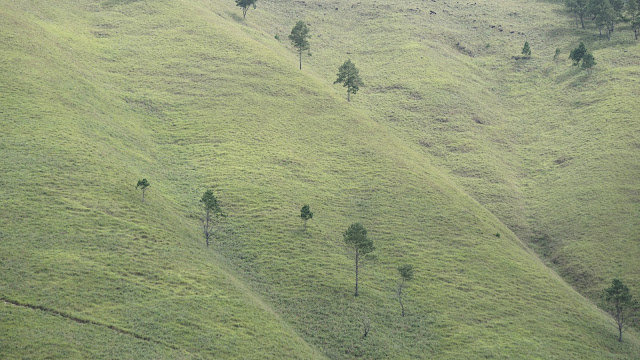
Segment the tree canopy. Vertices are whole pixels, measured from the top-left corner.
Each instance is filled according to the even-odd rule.
[[[293,28],[289,37],[293,45],[298,51],[299,55],[300,69],[302,68],[302,53],[310,48],[310,45],[308,40],[309,36],[309,29],[307,25],[304,21],[298,21]]]
[[[343,84],[343,86],[347,88],[347,100],[350,101],[350,94],[356,94],[360,87],[365,85],[359,75],[359,71],[356,67],[354,63],[349,59],[344,63],[340,67],[334,84],[339,83]]]
[[[243,16],[243,18],[246,18],[246,14],[248,10],[251,5],[255,10],[257,0],[235,0],[237,6],[242,8]]]
[[[355,275],[356,279],[355,288],[355,296],[358,296],[358,284],[359,264],[360,256],[365,255],[375,250],[372,240],[367,237],[367,232],[363,225],[359,223],[354,223],[344,232],[344,242],[355,251]]]

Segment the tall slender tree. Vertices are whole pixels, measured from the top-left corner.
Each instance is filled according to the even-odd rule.
[[[367,232],[363,225],[359,223],[354,223],[347,229],[343,236],[344,237],[344,241],[351,249],[355,251],[355,292],[354,297],[359,295],[358,287],[359,275],[360,257],[372,252],[375,248],[372,240],[367,237]]]
[[[334,84],[339,83],[343,84],[343,86],[347,88],[347,100],[350,101],[350,94],[356,94],[360,87],[365,85],[359,75],[359,71],[356,67],[354,63],[349,59],[344,63],[340,67],[337,76],[337,78]]]
[[[293,45],[297,50],[299,54],[299,67],[301,71],[302,65],[302,53],[310,49],[310,45],[308,40],[309,36],[309,29],[307,25],[304,21],[298,21],[293,28],[289,37]]]
[[[401,314],[403,318],[405,315],[405,310],[403,302],[403,290],[406,281],[412,280],[414,275],[413,266],[408,264],[398,266],[398,271],[400,275],[401,279],[397,292],[398,300],[400,304],[401,308]]]
[[[210,237],[213,230],[213,217],[224,216],[220,207],[219,203],[217,199],[211,190],[207,190],[203,195],[200,201],[203,205],[205,210],[205,214],[202,220],[203,224],[203,229],[205,237],[207,248],[210,243]]]
[[[142,191],[142,202],[146,201],[145,200],[145,193],[146,189],[150,186],[150,184],[145,177],[143,179],[138,181],[136,187],[136,189],[140,188]]]

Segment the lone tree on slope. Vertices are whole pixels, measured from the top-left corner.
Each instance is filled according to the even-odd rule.
[[[573,61],[573,66],[577,66],[587,52],[586,48],[583,42],[581,42],[579,46],[571,51],[570,54],[569,58]]]
[[[302,55],[303,51],[309,50],[310,47],[308,39],[310,35],[309,34],[309,29],[306,24],[302,21],[298,21],[293,28],[289,37],[293,45],[297,50],[299,54],[299,68],[302,69]]]
[[[224,216],[220,207],[217,199],[211,190],[207,190],[203,195],[200,201],[203,205],[205,210],[205,215],[203,219],[203,229],[205,237],[207,248],[210,242],[210,237],[213,230],[213,221],[212,216]]]
[[[525,41],[522,51],[522,55],[526,58],[529,58],[531,55],[531,50],[528,41]]]
[[[355,251],[355,292],[354,296],[359,296],[358,287],[358,281],[360,260],[360,256],[363,256],[375,250],[373,243],[367,236],[367,232],[361,223],[351,224],[344,234],[344,241],[349,247]]]
[[[618,341],[622,342],[622,335],[624,328],[635,313],[638,305],[636,301],[634,301],[628,287],[622,283],[619,279],[613,279],[611,286],[605,290],[605,299],[610,307],[611,314],[613,315],[618,325],[619,335]]]
[[[406,281],[412,280],[414,275],[413,266],[408,264],[398,266],[398,271],[401,277],[401,281],[398,287],[397,293],[399,302],[401,307],[401,313],[404,318],[405,315],[405,309],[403,303],[403,295],[402,291],[404,287]]]
[[[248,10],[251,5],[255,10],[257,0],[235,0],[237,6],[242,8],[243,15],[243,19],[246,19],[246,14]]]
[[[344,87],[347,87],[347,100],[350,101],[350,93],[356,94],[360,86],[364,86],[363,82],[359,75],[359,71],[356,67],[354,63],[349,59],[344,64],[340,66],[337,76],[337,78],[334,84],[339,83],[343,84]]]
[[[145,198],[145,193],[146,189],[150,186],[150,184],[145,177],[141,180],[138,180],[136,187],[136,189],[140,188],[142,191],[142,202],[144,202]]]
[[[301,208],[301,212],[300,216],[301,218],[304,222],[304,228],[305,232],[307,228],[307,222],[308,220],[313,218],[313,212],[310,211],[310,209],[309,205],[305,205]]]

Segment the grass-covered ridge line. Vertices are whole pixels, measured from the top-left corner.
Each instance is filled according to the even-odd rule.
[[[386,125],[370,120],[371,112],[349,105],[318,65],[298,72],[295,58],[262,27],[236,23],[233,4],[215,1],[91,3],[71,4],[2,4],[3,44],[9,59],[2,63],[3,114],[0,168],[3,172],[0,257],[0,291],[6,297],[113,324],[186,350],[177,357],[300,358],[323,357],[466,357],[629,358],[639,351],[638,339],[632,332],[625,343],[617,344],[614,323],[539,262],[500,221],[430,163],[434,159]],[[130,352],[131,347],[77,342],[77,337],[56,336],[66,326],[57,320],[9,307],[10,318],[24,321],[1,322],[0,334],[16,334],[2,356],[149,357],[176,358],[171,349],[149,346]],[[378,248],[363,270],[361,296],[353,300],[352,257],[340,246],[342,231],[353,221],[363,221]],[[206,250],[201,233],[199,197],[213,187],[227,214],[211,250]],[[409,262],[415,266],[416,276],[406,290],[407,317],[402,319],[393,293],[398,280],[396,265]],[[300,206],[309,202],[315,214],[306,234],[298,217]],[[143,205],[134,183],[144,176],[152,182]],[[40,324],[57,344],[42,344],[33,324]],[[362,341],[360,323],[364,315],[372,322],[371,334]],[[266,14],[259,8],[247,18]],[[354,102],[367,99],[359,93]],[[101,332],[93,328],[81,334]]]

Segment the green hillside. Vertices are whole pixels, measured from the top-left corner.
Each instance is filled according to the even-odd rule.
[[[626,211],[637,211],[633,155],[637,86],[627,74],[637,70],[637,57],[615,64],[619,51],[639,52],[623,39],[594,52],[600,64],[589,80],[566,64],[556,65],[541,56],[520,65],[505,56],[518,51],[521,44],[491,34],[489,48],[472,31],[472,12],[431,21],[422,4],[378,1],[371,7],[348,3],[299,2],[261,3],[242,20],[233,2],[215,0],[0,2],[0,221],[0,358],[514,358],[633,358],[640,354],[639,334],[631,330],[619,344],[613,320],[559,277],[524,244],[543,232],[552,240],[535,247],[576,286],[576,262],[595,274],[580,290],[591,296],[617,274],[637,290],[637,222]],[[540,46],[529,37],[535,54],[588,35],[569,32],[554,4],[502,2],[499,8],[480,2],[478,19],[508,18],[509,6],[522,8],[513,23],[525,27],[527,14],[542,13],[531,36],[554,41]],[[361,296],[353,298],[353,256],[342,246],[342,232],[354,221],[362,221],[378,248],[363,266]],[[214,189],[228,217],[221,220],[211,247],[206,248],[201,232],[199,199],[205,189]],[[295,54],[283,40],[298,17],[312,23],[312,56],[298,72]],[[347,104],[341,87],[331,85],[337,67],[350,55],[360,68],[367,86]],[[407,317],[401,318],[395,296],[398,264],[412,263],[417,271],[406,292]],[[315,214],[304,233],[298,210],[308,202]],[[151,183],[144,204],[134,183],[145,176]],[[441,16],[454,5],[436,1],[433,9]],[[594,87],[598,84],[618,90],[616,99]],[[576,148],[602,130],[601,141]],[[362,339],[362,322],[371,322],[370,335]],[[598,115],[613,113],[605,130]],[[552,165],[561,155],[569,159],[567,166]],[[606,266],[618,251],[617,267]],[[598,245],[605,233],[610,245]],[[587,171],[596,166],[600,176]]]
[[[585,30],[577,29],[562,2],[525,1],[467,2],[377,1],[372,4],[357,3],[326,6],[324,1],[268,2],[260,6],[266,10],[253,16],[246,25],[281,34],[286,33],[296,18],[306,19],[316,35],[312,44],[313,56],[306,59],[324,78],[332,79],[343,58],[350,57],[359,65],[368,85],[355,105],[376,121],[397,130],[405,140],[420,145],[433,163],[448,171],[447,176],[494,214],[574,286],[598,303],[603,288],[616,276],[632,285],[635,296],[640,298],[640,208],[638,166],[640,119],[640,47],[627,23],[619,25],[611,41],[597,37],[598,31],[590,22]],[[570,65],[569,52],[583,40],[599,62],[591,74]],[[530,60],[513,60],[513,56],[519,55],[526,38],[531,44],[534,53]],[[556,49],[561,49],[558,61],[552,60]]]

